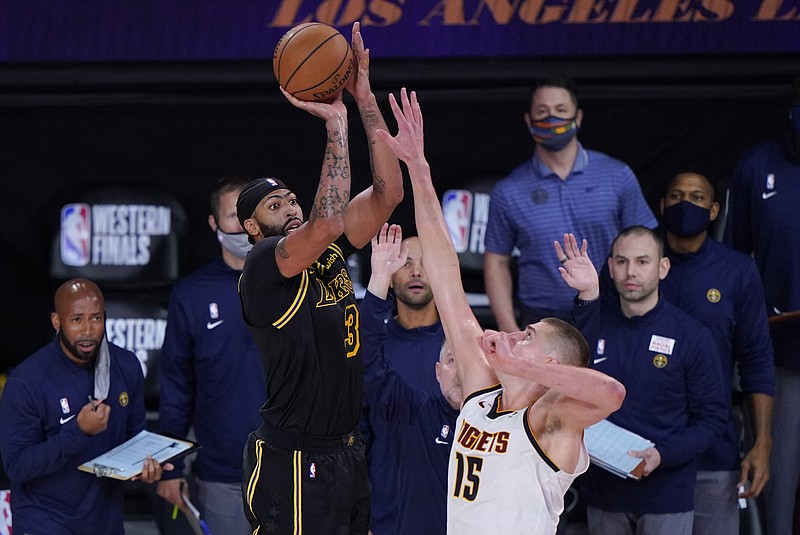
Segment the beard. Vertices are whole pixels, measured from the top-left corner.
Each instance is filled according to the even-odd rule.
[[[414,310],[420,310],[426,307],[433,300],[433,293],[429,290],[416,294],[404,290],[396,293],[397,300],[410,308]]]
[[[94,361],[100,350],[102,340],[84,339],[78,340],[74,343],[70,342],[67,338],[64,337],[63,333],[59,330],[58,335],[60,341],[70,354],[77,359],[87,363]],[[88,354],[80,350],[77,346],[78,343],[83,341],[90,341],[95,343],[95,348]]]
[[[294,217],[288,220],[282,225],[272,225],[262,224],[260,221],[256,220],[259,226],[259,229],[264,237],[277,236],[287,236],[288,234],[287,230],[286,230],[288,226],[296,221],[302,223],[302,219]]]
[[[261,232],[264,237],[277,236],[286,236],[287,234],[284,227],[276,225],[267,225],[259,223],[259,228]]]

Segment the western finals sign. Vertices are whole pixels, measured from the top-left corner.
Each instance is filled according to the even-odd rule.
[[[178,278],[178,241],[183,232],[185,214],[181,205],[171,197],[149,189],[118,186],[110,186],[97,189],[61,206],[58,222],[58,231],[54,237],[51,255],[51,277],[58,279],[85,277],[100,283],[112,283],[112,287],[136,287],[168,284]]]
[[[61,259],[64,264],[70,266],[85,266],[89,264],[100,266],[143,266],[148,264],[152,259],[151,249],[152,237],[169,235],[171,230],[171,210],[168,206],[111,204],[105,205],[92,205],[77,203],[64,206],[61,212],[61,238],[60,243]]]

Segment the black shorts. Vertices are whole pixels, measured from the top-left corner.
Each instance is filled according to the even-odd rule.
[[[371,506],[368,476],[363,443],[355,434],[320,441],[295,437],[269,430],[263,427],[250,435],[245,450],[243,467],[244,473],[242,486],[245,513],[254,531],[260,527],[259,534],[326,535],[364,535],[368,533]]]

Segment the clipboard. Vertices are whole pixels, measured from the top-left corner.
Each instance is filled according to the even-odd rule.
[[[107,452],[81,464],[78,469],[85,472],[91,473],[98,477],[108,477],[120,480],[128,480],[141,474],[144,462],[147,457],[151,457],[161,464],[177,459],[198,450],[202,446],[195,442],[166,435],[143,430],[125,442],[113,448]]]
[[[592,463],[604,469],[621,478],[641,479],[645,465],[645,461],[628,455],[627,450],[642,450],[655,446],[653,442],[635,433],[614,424],[607,420],[603,420],[585,429],[584,437],[585,443]]]

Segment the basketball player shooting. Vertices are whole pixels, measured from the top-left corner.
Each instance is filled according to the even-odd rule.
[[[470,532],[554,534],[564,505],[563,496],[573,480],[588,468],[589,460],[583,440],[584,429],[619,409],[625,396],[624,386],[612,378],[587,368],[588,346],[579,331],[561,320],[549,318],[513,333],[482,330],[469,306],[461,282],[459,262],[446,225],[424,153],[423,116],[415,93],[400,92],[401,106],[392,94],[389,100],[400,131],[394,137],[384,130],[377,134],[408,167],[413,191],[416,223],[429,278],[447,338],[453,350],[465,396],[450,457],[448,480],[448,534],[461,534]],[[570,250],[566,253],[576,255],[581,251]]]
[[[399,163],[391,149],[376,140],[377,130],[386,128],[368,79],[369,58],[356,23],[353,28],[353,48],[358,68],[346,87],[355,99],[366,132],[372,169],[372,185],[351,199],[351,184],[347,111],[340,94],[333,102],[303,102],[283,91],[292,104],[324,120],[327,135],[317,192],[306,220],[296,196],[286,184],[275,178],[256,179],[243,189],[237,201],[237,216],[254,245],[245,262],[239,285],[243,316],[260,351],[267,375],[267,398],[261,412],[263,424],[249,436],[245,449],[243,489],[244,509],[253,533],[366,534],[369,526],[370,498],[364,447],[357,430],[362,403],[364,372],[360,350],[359,313],[346,262],[351,253],[369,243],[403,197],[403,181]]]

